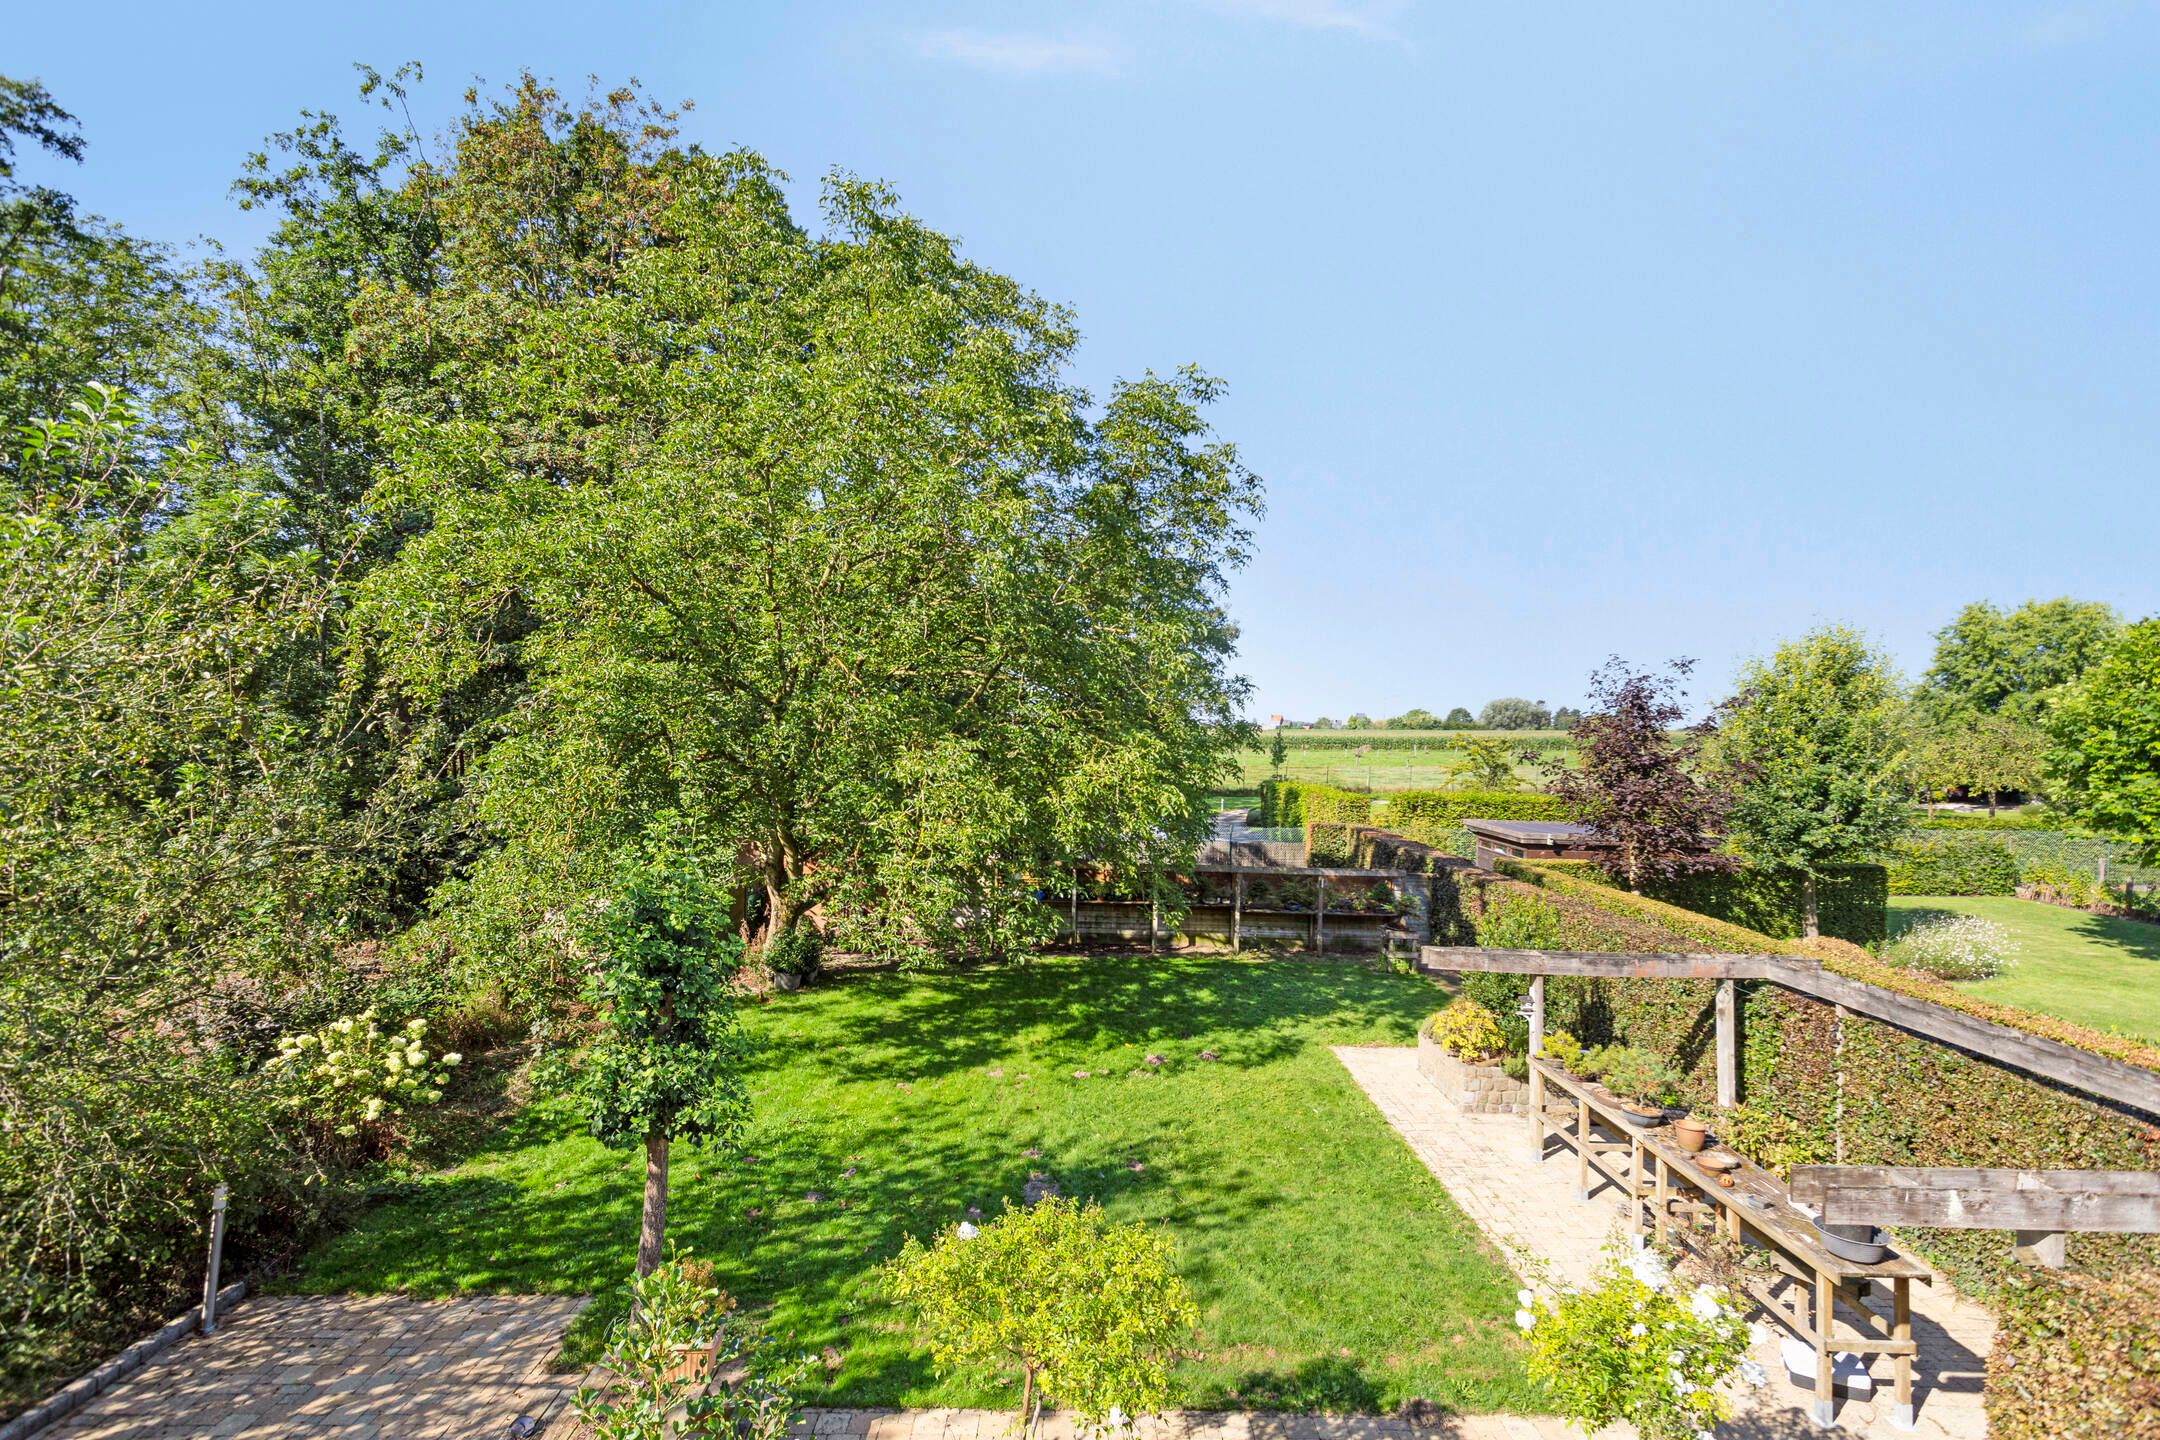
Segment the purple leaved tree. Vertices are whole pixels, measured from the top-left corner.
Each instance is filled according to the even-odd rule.
[[[1606,867],[1631,890],[1639,891],[1647,879],[1698,870],[1727,868],[1734,862],[1719,850],[1719,832],[1732,796],[1702,776],[1698,757],[1715,728],[1714,718],[1675,730],[1685,714],[1682,683],[1694,667],[1692,659],[1673,660],[1664,674],[1634,672],[1616,655],[1591,676],[1588,710],[1571,731],[1577,753],[1575,766],[1556,756],[1544,759],[1548,791],[1566,800],[1578,818],[1612,843],[1615,851]]]

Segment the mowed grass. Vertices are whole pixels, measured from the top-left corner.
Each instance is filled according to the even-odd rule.
[[[946,1406],[1016,1404],[1014,1376],[938,1373],[886,1301],[876,1272],[908,1236],[947,1232],[975,1207],[991,1218],[1039,1171],[1070,1195],[1097,1198],[1114,1217],[1165,1227],[1203,1313],[1195,1354],[1179,1364],[1178,1403],[1198,1407],[1387,1410],[1414,1396],[1463,1412],[1546,1408],[1526,1380],[1511,1321],[1515,1279],[1329,1053],[1332,1043],[1412,1044],[1417,1022],[1443,998],[1429,983],[1352,964],[1286,959],[1136,955],[1058,959],[950,974],[842,976],[754,1011],[750,1022],[765,1047],[753,1078],[755,1122],[742,1159],[675,1149],[669,1235],[718,1265],[723,1283],[790,1341],[827,1356],[829,1403]],[[299,1290],[588,1292],[604,1297],[575,1327],[565,1362],[588,1361],[615,1315],[638,1233],[640,1161],[593,1143],[567,1105],[549,1100],[518,1112],[491,1143],[452,1170],[412,1182],[306,1258],[291,1284]]]
[[[1463,783],[1461,773],[1454,768],[1462,753],[1453,749],[1375,750],[1360,758],[1349,749],[1335,747],[1300,749],[1292,743],[1282,772],[1288,780],[1344,787],[1362,787],[1378,792],[1408,789],[1435,789]],[[1265,748],[1240,753],[1236,786],[1253,790],[1273,773]],[[1513,770],[1525,784],[1541,782],[1544,773],[1536,766],[1517,763]]]
[[[1921,920],[1945,914],[1977,915],[2002,925],[2019,944],[2017,963],[2004,975],[1959,987],[1977,996],[2150,1042],[2160,1043],[2160,925],[2006,897],[1890,897],[1890,923],[1893,936]]]

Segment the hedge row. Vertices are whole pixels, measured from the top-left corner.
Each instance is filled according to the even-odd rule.
[[[1271,779],[1259,785],[1261,805],[1253,824],[1269,827],[1291,827],[1320,822],[1363,824],[1370,821],[1373,798],[1370,794],[1305,782]]]
[[[1293,749],[1353,750],[1361,747],[1376,751],[1421,751],[1440,752],[1459,748],[1462,741],[1470,737],[1504,739],[1510,752],[1531,751],[1541,754],[1570,751],[1575,743],[1567,733],[1492,730],[1458,731],[1291,731],[1282,732],[1286,745]],[[1272,741],[1273,731],[1263,731],[1260,742],[1251,749],[1264,751]]]
[[[1903,840],[1894,847],[1887,870],[1890,894],[1902,895],[1967,896],[2014,896],[2020,881],[2021,867],[2017,856],[1997,837],[1980,835],[1945,835]]]
[[[1998,1295],[2001,1319],[1988,1361],[1985,1394],[1990,1434],[1998,1440],[2104,1440],[2160,1437],[2160,1346],[2154,1339],[2154,1316],[2160,1316],[2160,1273],[2133,1273],[2109,1279],[2039,1272],[2004,1286]]]
[[[1646,898],[1779,939],[1796,939],[1804,935],[1805,897],[1801,877],[1744,868],[1651,878],[1639,897],[1614,889],[1624,898]],[[1885,866],[1867,863],[1830,866],[1816,878],[1816,902],[1819,933],[1860,945],[1877,944],[1887,938],[1887,895],[1892,892]],[[1603,883],[1603,874],[1593,862],[1540,862],[1546,868],[1575,876],[1591,883]]]
[[[1529,791],[1409,790],[1389,793],[1385,815],[1387,827],[1401,834],[1468,856],[1461,823],[1467,819],[1568,821],[1573,812],[1560,797]]]
[[[2063,832],[2067,829],[2061,816],[2052,814],[2022,815],[2004,813],[1994,816],[1959,813],[1917,816],[1913,824],[1914,830],[1969,831],[1991,831],[2006,830]]]
[[[2039,865],[2067,871],[2079,871],[2096,878],[2104,857],[2108,884],[2160,882],[2160,867],[2138,864],[2136,848],[2127,842],[2056,829],[2040,830],[2011,828],[1966,831],[1966,838],[1994,840],[2007,848],[2022,866]]]
[[[1844,1163],[2160,1170],[2160,1127],[1876,1022],[1849,1016],[1844,1022],[1840,1085],[1835,1009],[1765,982],[1741,985],[1742,1107],[1720,1129],[1734,1147],[1775,1168],[1834,1160],[1842,1128]],[[1559,915],[1558,949],[1683,952],[1706,948],[1814,956],[1834,971],[2158,1070],[2160,1053],[2126,1040],[1980,1001],[1926,978],[1881,964],[1856,947],[1833,940],[1797,941],[1768,936],[1590,882],[1548,866],[1502,861],[1502,874],[1455,867],[1433,886],[1435,943],[1474,944],[1478,918],[1507,895],[1539,894]],[[1715,1103],[1714,981],[1554,979],[1546,986],[1549,1022],[1589,1044],[1622,1040],[1666,1054],[1683,1074],[1682,1100],[1707,1111]],[[1914,1231],[1908,1241],[1973,1293],[1987,1294],[2016,1270],[2007,1234],[1984,1231]],[[2077,1235],[2070,1240],[2073,1261],[2088,1272],[2113,1273],[2160,1266],[2160,1237]],[[2150,1338],[2160,1345],[2160,1316]]]

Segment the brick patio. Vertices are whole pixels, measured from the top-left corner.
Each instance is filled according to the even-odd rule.
[[[39,1440],[180,1440],[184,1437],[277,1437],[281,1440],[418,1440],[424,1437],[502,1437],[520,1413],[546,1421],[562,1408],[582,1377],[548,1372],[564,1331],[583,1301],[574,1297],[488,1296],[424,1302],[401,1296],[254,1298],[233,1311],[212,1337],[192,1337],[43,1433]]]

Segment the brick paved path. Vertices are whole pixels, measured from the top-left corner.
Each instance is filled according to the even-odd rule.
[[[1586,1203],[1576,1197],[1574,1160],[1532,1163],[1527,1118],[1465,1114],[1417,1072],[1415,1049],[1396,1047],[1337,1047],[1335,1053],[1373,1102],[1460,1205],[1498,1245],[1543,1260],[1556,1280],[1579,1284],[1594,1266],[1602,1246],[1625,1225],[1617,1191],[1607,1186]],[[1914,1286],[1918,1430],[1898,1431],[1888,1423],[1888,1362],[1877,1360],[1881,1381],[1874,1400],[1840,1398],[1836,1425],[1844,1432],[1886,1437],[1916,1434],[1936,1440],[1976,1440],[1987,1433],[1980,1388],[1994,1327],[1992,1315],[1939,1280],[1934,1287]],[[1785,1382],[1776,1344],[1787,1332],[1766,1321],[1774,1338],[1754,1356],[1772,1375],[1771,1383],[1742,1397],[1744,1416],[1729,1429],[1730,1434],[1820,1434],[1805,1416],[1812,1395]]]
[[[426,1302],[396,1297],[330,1297],[253,1298],[231,1313],[213,1336],[188,1339],[41,1435],[39,1440],[180,1440],[184,1437],[246,1437],[251,1440],[422,1440],[426,1437],[503,1437],[520,1413],[545,1421],[565,1404],[581,1377],[547,1371],[569,1321],[583,1302],[575,1297],[488,1296]]]

